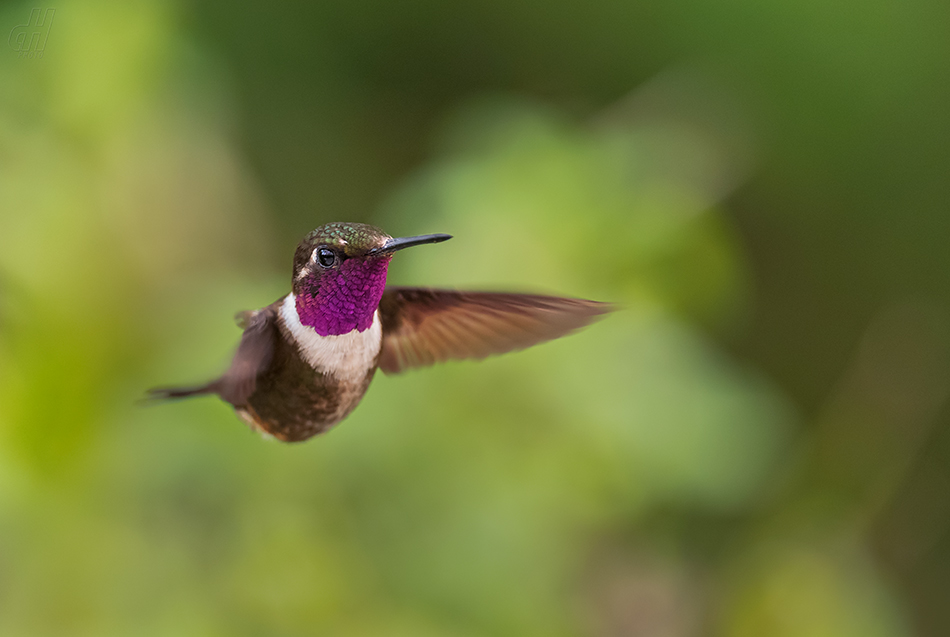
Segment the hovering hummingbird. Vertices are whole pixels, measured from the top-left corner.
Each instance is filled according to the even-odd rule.
[[[523,294],[476,292],[386,286],[387,270],[394,252],[408,247],[448,240],[452,236],[440,233],[395,239],[373,226],[356,223],[330,223],[314,230],[301,241],[295,252],[291,293],[265,308],[239,313],[236,321],[245,330],[230,366],[220,378],[196,387],[152,389],[149,394],[156,398],[178,398],[213,393],[232,405],[238,414],[253,428],[287,442],[302,441],[323,432],[345,418],[361,401],[378,367],[388,375],[450,359],[478,358],[523,348],[565,335],[612,309],[610,304],[586,300]]]

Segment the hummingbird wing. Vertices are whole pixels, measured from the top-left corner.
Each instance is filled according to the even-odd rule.
[[[597,317],[613,309],[611,304],[579,299],[522,294],[471,292],[418,288],[389,287],[385,290],[379,306],[383,335],[379,366],[385,373],[398,373],[410,368],[426,366],[449,359],[479,358],[524,348],[565,335],[588,324]]]
[[[244,405],[255,389],[257,378],[269,367],[272,360],[277,336],[276,319],[276,306],[272,305],[253,312],[242,312],[239,316],[245,327],[239,346],[228,369],[220,378],[200,386],[160,388],[148,390],[150,397],[159,399],[170,398],[180,398],[204,394],[217,393],[222,399],[236,406]]]
[[[239,346],[228,369],[222,377],[212,383],[214,389],[221,398],[234,405],[244,405],[254,391],[258,376],[268,368],[272,360],[277,336],[276,319],[276,307],[272,305],[252,313],[244,312],[241,316],[245,326]]]

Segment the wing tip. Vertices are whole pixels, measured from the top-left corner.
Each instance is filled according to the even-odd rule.
[[[588,300],[584,300],[591,309],[591,316],[600,316],[623,309],[621,305],[615,302],[609,302]]]

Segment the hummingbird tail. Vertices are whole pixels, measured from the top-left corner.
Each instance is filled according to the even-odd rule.
[[[210,383],[201,386],[153,388],[148,390],[146,400],[151,401],[186,398],[215,392],[214,383]]]

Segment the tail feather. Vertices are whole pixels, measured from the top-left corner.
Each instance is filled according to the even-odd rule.
[[[165,387],[148,389],[146,399],[149,400],[158,400],[177,399],[213,393],[215,392],[215,383],[214,382],[203,385],[187,387]]]

